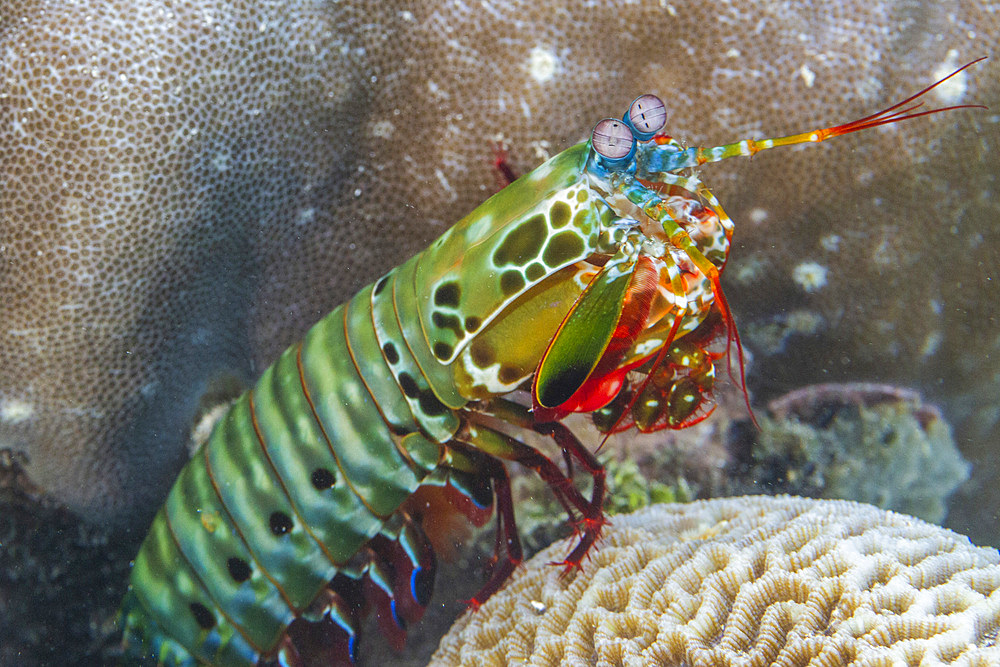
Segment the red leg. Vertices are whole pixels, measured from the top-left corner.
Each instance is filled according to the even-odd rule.
[[[509,477],[503,464],[494,459],[490,459],[488,473],[492,479],[495,493],[497,512],[497,540],[493,560],[493,567],[489,580],[468,603],[473,609],[477,608],[499,589],[510,575],[523,560],[523,552],[516,525]],[[501,543],[504,555],[501,559]]]
[[[579,567],[583,558],[599,537],[605,521],[603,510],[605,490],[605,471],[594,455],[563,424],[556,422],[536,424],[530,412],[523,406],[505,401],[494,401],[484,411],[500,419],[553,438],[568,462],[574,459],[579,461],[593,480],[592,498],[587,501],[571,481],[552,461],[536,450],[506,435],[470,421],[462,438],[481,451],[497,457],[517,462],[535,471],[548,485],[567,512],[576,531],[582,533],[580,540],[562,563],[569,568]],[[580,514],[583,519],[577,520],[575,512]]]
[[[570,568],[579,568],[583,558],[598,538],[606,521],[603,510],[605,491],[605,468],[596,458],[565,425],[557,422],[542,424],[537,424],[533,427],[536,432],[552,437],[566,455],[578,460],[593,480],[592,500],[582,512],[583,535],[577,544],[560,565]]]

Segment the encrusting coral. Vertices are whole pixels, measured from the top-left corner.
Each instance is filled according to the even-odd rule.
[[[359,286],[422,247],[498,187],[491,164],[500,135],[520,173],[586,135],[596,119],[618,112],[639,92],[655,92],[669,102],[669,131],[687,142],[710,143],[798,131],[863,115],[913,92],[948,70],[996,48],[998,16],[986,3],[882,2],[803,3],[618,1],[598,4],[537,1],[460,3],[306,2],[54,2],[22,0],[0,9],[0,388],[0,446],[28,453],[26,468],[35,481],[92,520],[146,523],[183,460],[186,435],[207,389],[224,395],[251,378],[325,312]],[[995,265],[996,203],[989,195],[1000,149],[991,114],[960,114],[867,133],[862,137],[716,167],[705,176],[738,224],[729,297],[744,324],[769,321],[788,306],[811,314],[817,332],[837,342],[760,359],[769,374],[798,386],[833,364],[841,374],[885,373],[887,353],[897,376],[926,361],[964,395],[991,377],[993,335],[979,325],[997,315],[997,288],[980,267]],[[934,104],[995,100],[998,62],[993,58],[940,90]]]
[[[914,516],[938,524],[947,516],[949,496],[969,477],[970,466],[957,450],[950,427],[937,409],[923,402],[919,393],[903,388],[863,383],[817,385],[801,388],[769,403],[768,415],[759,415],[760,431],[752,434],[754,441],[749,460],[734,464],[724,485],[710,491],[710,496],[766,492],[860,501]]]
[[[975,547],[963,536],[913,518],[853,502],[783,497],[726,498],[682,504],[653,505],[630,515],[614,517],[597,549],[579,571],[566,574],[550,564],[565,555],[570,543],[560,541],[536,555],[478,610],[464,614],[443,640],[430,665],[608,665],[801,666],[954,664],[983,666],[1000,664],[1000,556],[995,549]]]

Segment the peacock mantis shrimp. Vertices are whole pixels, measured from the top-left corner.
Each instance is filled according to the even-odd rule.
[[[337,664],[354,662],[359,621],[373,610],[382,632],[397,649],[428,604],[436,567],[433,547],[423,528],[426,508],[435,504],[482,526],[496,510],[497,542],[493,572],[471,604],[476,607],[498,589],[523,558],[504,461],[516,461],[539,474],[565,509],[580,537],[562,565],[576,568],[601,535],[606,476],[595,456],[561,421],[570,413],[589,413],[601,431],[680,429],[709,416],[720,340],[737,347],[742,381],[742,350],[734,319],[720,284],[735,226],[692,167],[772,148],[810,142],[969,105],[923,110],[920,97],[970,64],[886,110],[845,124],[780,138],[740,141],[712,148],[686,147],[663,133],[667,106],[652,94],[635,99],[621,119],[602,119],[586,142],[570,147],[492,196],[419,254],[376,281],[326,316],[272,365],[217,424],[209,440],[182,470],[135,559],[123,610],[126,660],[176,664],[301,664],[307,657]],[[570,466],[575,462],[593,480],[588,498],[554,462],[510,433],[530,430],[553,439]],[[518,389],[530,392],[530,406],[515,399]]]

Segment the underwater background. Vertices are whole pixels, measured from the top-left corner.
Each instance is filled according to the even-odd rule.
[[[586,137],[598,118],[619,114],[638,93],[654,92],[668,103],[667,132],[691,146],[784,135],[854,119],[879,110],[981,55],[990,58],[931,94],[930,105],[981,103],[992,108],[933,116],[830,141],[707,166],[700,173],[737,225],[724,285],[752,361],[747,379],[758,410],[792,390],[822,383],[826,388],[778,404],[762,434],[746,433],[736,406],[696,432],[617,443],[616,451],[652,460],[673,495],[787,491],[861,499],[940,521],[982,545],[1000,545],[997,445],[1000,382],[998,174],[997,9],[985,3],[882,2],[790,5],[770,2],[260,3],[51,3],[36,1],[0,5],[0,492],[0,664],[101,663],[115,654],[114,612],[126,586],[128,562],[187,453],[195,422],[241,390],[327,310],[423,247],[502,185],[493,164],[500,145],[517,174]]]

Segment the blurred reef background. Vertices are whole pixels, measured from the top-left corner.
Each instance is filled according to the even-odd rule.
[[[620,114],[637,94],[653,92],[668,102],[668,132],[692,146],[782,135],[851,120],[895,103],[975,57],[991,57],[933,93],[934,106],[978,102],[993,108],[921,119],[831,141],[708,166],[701,173],[738,225],[723,283],[752,356],[750,383],[758,406],[807,384],[870,381],[908,387],[940,410],[960,453],[927,510],[978,544],[1000,544],[1000,465],[995,454],[1000,420],[1000,266],[998,8],[986,2],[898,1],[782,4],[763,1],[463,2],[57,2],[12,0],[0,6],[0,451],[0,468],[0,663],[36,664],[56,656],[101,662],[115,639],[108,621],[127,580],[127,560],[185,458],[194,424],[216,404],[236,394],[323,314],[365,284],[422,248],[499,187],[493,164],[500,144],[519,174],[585,137],[598,118]],[[788,490],[792,482],[816,483],[815,468],[801,462],[833,433],[885,433],[885,406],[847,401],[859,422],[804,419],[824,433],[730,446],[725,421],[689,438],[715,441],[711,456],[671,439],[672,464],[683,481],[687,451],[733,485],[696,484],[700,492]],[[917,437],[929,422],[916,418],[899,432]]]

